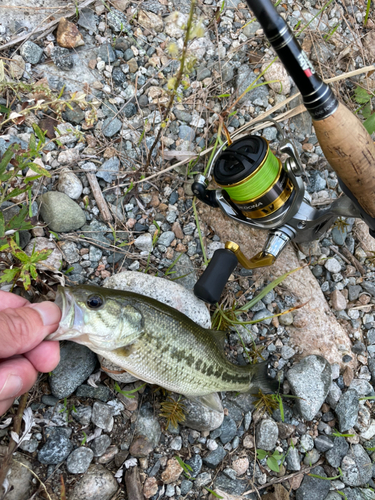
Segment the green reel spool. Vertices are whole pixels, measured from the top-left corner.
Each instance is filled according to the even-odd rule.
[[[264,218],[281,209],[291,199],[293,192],[293,185],[283,168],[279,159],[272,153],[266,140],[262,137],[249,135],[235,142],[221,153],[214,166],[213,174],[217,184],[225,190],[232,202],[247,217],[254,219]]]

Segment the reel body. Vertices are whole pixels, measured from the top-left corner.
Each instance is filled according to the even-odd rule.
[[[217,250],[207,268],[194,287],[194,294],[208,303],[215,303],[219,300],[222,290],[238,261],[244,268],[251,269],[272,265],[287,243],[292,240],[298,243],[311,241],[323,235],[338,216],[360,217],[358,210],[351,200],[345,195],[334,201],[330,208],[323,210],[318,210],[311,206],[301,176],[303,169],[299,156],[292,142],[285,138],[281,128],[277,122],[273,122],[283,137],[278,149],[282,153],[287,153],[288,157],[283,165],[270,149],[267,141],[262,136],[246,135],[236,140],[230,145],[224,144],[217,152],[211,163],[212,167],[206,176],[198,175],[192,187],[193,193],[202,201],[211,206],[220,208],[224,214],[236,221],[253,227],[270,231],[266,242],[262,251],[249,259],[242,252],[239,246],[233,242],[226,242],[225,249]],[[207,189],[211,172],[215,181],[221,188],[214,190]]]

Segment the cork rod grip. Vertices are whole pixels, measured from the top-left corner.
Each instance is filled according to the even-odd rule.
[[[350,110],[340,103],[335,113],[325,119],[313,122],[318,140],[325,156],[332,167],[363,208],[371,217],[375,217],[375,145],[366,129]]]

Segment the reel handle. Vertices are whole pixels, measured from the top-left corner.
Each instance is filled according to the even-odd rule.
[[[214,304],[218,302],[225,286],[231,274],[234,270],[238,263],[236,255],[231,251],[227,249],[216,250],[207,268],[194,286],[194,294],[200,299],[207,303]]]

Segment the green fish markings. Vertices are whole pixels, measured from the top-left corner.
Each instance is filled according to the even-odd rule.
[[[84,345],[143,381],[152,384],[156,384],[170,391],[198,400],[210,408],[218,410],[213,394],[220,391],[257,392],[261,389],[264,393],[277,392],[277,383],[268,377],[266,363],[244,366],[235,365],[228,361],[224,353],[225,333],[206,329],[198,325],[185,315],[173,308],[148,297],[130,292],[103,288],[91,285],[85,285],[68,288],[59,287],[56,302],[62,311],[62,318],[58,330],[46,338],[50,340],[71,340]]]

